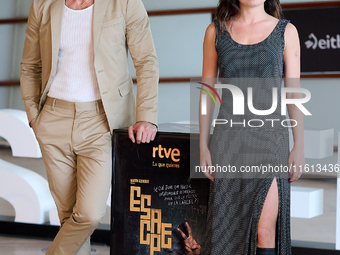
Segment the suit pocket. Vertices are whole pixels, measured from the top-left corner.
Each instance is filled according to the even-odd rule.
[[[124,17],[122,16],[117,18],[116,18],[103,22],[102,26],[102,30],[108,28],[109,28],[122,23],[124,21]]]
[[[39,113],[34,120],[32,124],[32,128],[35,134],[38,141],[39,141],[38,136],[40,134],[38,130],[39,126],[40,126],[40,122],[41,116],[42,116],[44,111],[44,106],[41,111]]]
[[[129,77],[125,82],[121,83],[118,87],[119,95],[122,97],[126,95],[132,90],[132,86],[133,86],[131,78]]]

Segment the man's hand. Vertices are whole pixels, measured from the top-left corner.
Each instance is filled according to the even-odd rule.
[[[157,127],[153,124],[149,122],[145,121],[140,121],[129,127],[128,131],[129,135],[129,137],[134,144],[137,140],[137,144],[144,143],[148,143],[151,141],[153,141],[156,135],[157,131]],[[136,139],[134,135],[134,134],[136,133]]]
[[[29,125],[32,129],[36,118],[32,119],[29,123]]]
[[[188,232],[188,236],[186,236],[184,232],[180,229],[179,228],[177,229],[183,237],[185,245],[185,249],[187,250],[186,254],[189,255],[197,255],[201,254],[201,247],[192,236],[192,231],[188,223],[186,221],[186,225]]]

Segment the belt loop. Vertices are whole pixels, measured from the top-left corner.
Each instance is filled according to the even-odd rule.
[[[55,97],[53,100],[53,103],[52,108],[54,112],[55,109],[56,101]]]

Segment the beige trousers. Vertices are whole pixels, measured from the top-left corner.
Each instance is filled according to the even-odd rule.
[[[44,107],[33,124],[33,128],[38,139],[46,169],[50,190],[57,206],[61,227],[52,244],[46,254],[51,255],[90,255],[90,236],[98,225],[100,220],[106,212],[106,203],[111,182],[112,162],[111,136],[106,116],[101,101],[74,103],[56,99],[48,98]]]

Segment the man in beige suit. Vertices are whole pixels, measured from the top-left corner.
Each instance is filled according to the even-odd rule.
[[[26,31],[26,37],[21,68],[21,88],[29,123],[34,130],[40,145],[47,173],[50,189],[57,206],[61,227],[47,254],[90,254],[90,236],[105,213],[106,201],[110,187],[112,166],[111,151],[111,140],[112,130],[116,128],[129,127],[129,136],[132,142],[142,143],[153,141],[157,130],[158,64],[147,15],[141,0],[33,0]],[[137,73],[137,100],[135,105],[132,89],[133,85],[128,69],[127,54],[129,49]]]

